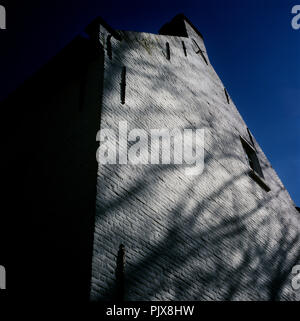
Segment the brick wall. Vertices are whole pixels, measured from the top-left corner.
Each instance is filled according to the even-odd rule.
[[[123,41],[110,37],[112,58],[107,55],[107,36],[111,33],[100,25],[99,39],[105,51],[103,99],[101,113],[101,129],[110,128],[117,132],[119,122],[126,120],[130,129],[141,128],[148,131],[155,128],[205,129],[205,171],[199,176],[186,176],[183,165],[98,165],[96,212],[91,285],[91,300],[108,300],[116,297],[118,289],[115,272],[119,245],[125,244],[125,300],[296,300],[296,293],[291,287],[291,268],[300,261],[299,251],[300,217],[289,195],[254,138],[255,144],[266,182],[271,189],[269,193],[248,175],[249,168],[241,142],[240,135],[249,140],[247,127],[229,95],[229,105],[224,90],[224,86],[210,63],[202,37],[185,21],[188,37],[182,37],[130,32],[119,32]],[[126,66],[126,93],[125,104],[121,104],[120,97],[121,72]],[[166,41],[170,47],[170,61],[166,56]],[[202,51],[203,56],[198,52],[195,42]],[[185,57],[182,41],[187,49]]]

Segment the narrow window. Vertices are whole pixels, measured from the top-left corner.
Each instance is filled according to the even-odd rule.
[[[187,57],[187,53],[184,41],[182,41],[182,45],[185,57],[186,55]]]
[[[117,257],[117,264],[115,272],[116,278],[116,299],[119,301],[123,301],[124,299],[124,282],[125,262],[125,246],[122,244],[120,244]]]
[[[224,90],[226,98],[228,104],[230,104],[230,101],[228,93],[225,87]]]
[[[262,178],[264,178],[264,177],[256,152],[252,146],[244,139],[241,136],[241,142],[246,155],[246,158],[251,169]]]
[[[196,53],[197,54],[198,54],[202,51],[201,50],[197,43],[193,38],[192,40],[194,44],[194,49]]]
[[[248,136],[249,134],[250,141],[253,147],[255,148],[255,146],[252,135],[251,134],[249,128],[247,128]]]
[[[166,42],[166,48],[167,60],[170,60],[170,47],[168,42]]]
[[[120,85],[121,89],[121,103],[124,104],[125,104],[125,100],[126,86],[126,67],[123,67],[122,70],[121,77],[121,81]]]
[[[196,41],[193,39],[192,40],[194,44],[194,49],[196,53],[196,54],[200,54],[203,59],[208,66],[207,58],[206,60],[206,58],[203,53],[203,52],[200,48]]]
[[[110,60],[112,60],[112,52],[111,37],[113,36],[109,35],[107,37],[107,47],[106,45],[107,54]]]

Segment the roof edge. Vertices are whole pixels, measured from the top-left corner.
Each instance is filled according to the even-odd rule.
[[[203,36],[200,32],[194,25],[183,13],[178,13],[173,19],[162,26],[159,30],[159,34],[164,35],[178,36],[185,37],[189,37],[189,36],[183,22],[186,21],[199,36],[204,40]]]
[[[122,41],[122,39],[121,35],[106,22],[103,18],[99,16],[95,19],[85,28],[85,32],[89,35],[95,34],[93,33],[98,30],[97,28],[101,25],[116,39],[120,41]]]

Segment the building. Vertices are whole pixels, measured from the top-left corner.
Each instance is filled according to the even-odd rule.
[[[162,27],[158,35],[114,30],[100,18],[85,29],[89,37],[77,39],[48,65],[3,103],[3,109],[7,111],[12,140],[19,143],[17,151],[12,143],[7,144],[7,167],[13,166],[17,171],[7,178],[8,189],[19,201],[11,205],[11,212],[19,222],[17,230],[11,241],[18,255],[18,262],[25,260],[27,280],[19,276],[15,258],[8,257],[8,287],[14,288],[30,286],[34,297],[44,294],[52,299],[127,300],[297,300],[297,293],[292,287],[292,268],[300,262],[299,245],[300,217],[293,201],[236,108],[229,94],[211,65],[202,35],[184,15],[179,15]],[[178,164],[96,164],[96,151],[100,144],[96,140],[96,134],[108,128],[118,133],[120,123],[126,121],[129,129],[141,129],[148,132],[152,129],[204,129],[204,169],[200,175],[186,175],[185,166]]]

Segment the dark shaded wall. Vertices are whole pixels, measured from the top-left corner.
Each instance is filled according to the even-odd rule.
[[[103,63],[103,55],[101,49],[95,47],[92,40],[79,36],[57,56],[0,105],[5,116],[2,120],[2,126],[4,145],[3,169],[4,173],[2,183],[5,188],[5,210],[3,214],[8,220],[10,231],[1,254],[8,273],[7,287],[9,296],[24,300],[30,299],[39,300],[88,300],[91,263],[91,252],[95,205],[97,165],[96,158],[96,134],[99,127]]]

